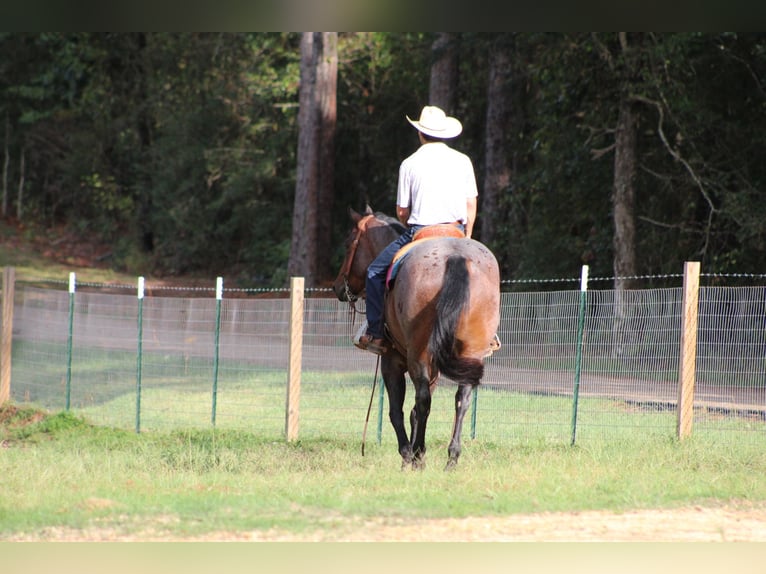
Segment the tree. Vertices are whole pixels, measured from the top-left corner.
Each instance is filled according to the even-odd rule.
[[[429,100],[426,104],[440,107],[448,114],[454,113],[458,81],[458,60],[459,54],[458,45],[459,37],[457,33],[440,32],[432,43],[431,50],[432,60],[430,72],[429,93]]]
[[[118,269],[163,275],[188,272],[225,273],[242,286],[284,287],[292,252],[291,272],[318,282],[339,264],[348,206],[393,211],[398,164],[418,146],[416,138],[404,119],[431,101],[462,120],[465,128],[455,145],[474,159],[480,187],[479,239],[490,241],[507,279],[570,277],[586,262],[597,277],[616,275],[618,290],[631,287],[622,277],[676,274],[685,260],[699,260],[710,273],[761,273],[766,255],[766,163],[762,159],[766,136],[762,120],[766,97],[766,41],[762,34],[728,33],[339,33],[341,61],[314,53],[314,84],[300,80],[301,33],[0,33],[0,124],[2,180],[8,217],[22,210],[26,226],[61,225],[112,244],[112,262]],[[299,87],[311,86],[316,125],[307,131],[307,106],[299,106]],[[333,35],[311,34],[314,45],[330,51]],[[313,148],[299,145],[299,122],[303,137],[314,133]],[[321,88],[337,73],[337,91]],[[308,195],[309,174],[317,185]]]
[[[501,35],[489,47],[489,72],[487,82],[487,105],[485,129],[484,158],[484,178],[481,199],[481,217],[480,237],[483,243],[492,244],[496,238],[496,226],[501,223],[498,211],[501,195],[508,187],[512,178],[511,161],[513,151],[509,144],[509,134],[513,132],[511,121],[512,91],[511,87],[512,47],[505,37]]]
[[[317,251],[317,276],[320,281],[330,278],[331,250],[326,247],[332,244],[332,212],[334,196],[335,172],[335,140],[337,117],[337,76],[338,72],[337,33],[322,33],[323,53],[317,72],[318,77],[317,88],[319,92],[319,103],[321,122],[319,161],[321,172],[318,193],[318,206],[317,245],[321,247]]]
[[[636,260],[635,203],[636,192],[637,134],[636,104],[633,100],[633,79],[636,73],[633,66],[626,32],[619,32],[619,40],[627,78],[623,80],[620,96],[618,117],[615,132],[614,179],[612,198],[614,225],[614,263],[615,289],[620,290],[630,287],[637,272]]]
[[[337,58],[337,33],[326,33],[308,32],[303,34],[301,42],[301,78],[298,121],[299,126],[296,181],[293,215],[293,229],[288,271],[291,276],[304,276],[307,286],[316,286],[328,271],[329,257],[319,255],[320,246],[329,245],[330,224],[319,222],[320,218],[330,218],[331,211],[334,170],[334,135],[336,122]]]

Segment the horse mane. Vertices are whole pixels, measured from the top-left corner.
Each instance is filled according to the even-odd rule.
[[[375,212],[374,214],[376,218],[383,221],[389,226],[393,228],[400,234],[404,233],[406,231],[406,227],[399,221],[395,218],[381,212]]]

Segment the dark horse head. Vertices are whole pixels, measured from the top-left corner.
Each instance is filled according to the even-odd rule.
[[[471,391],[483,378],[483,361],[494,349],[499,322],[500,288],[498,264],[493,254],[483,244],[468,238],[438,237],[414,242],[400,267],[394,285],[386,295],[383,318],[394,349],[381,357],[381,369],[389,398],[391,422],[397,436],[399,449],[404,465],[423,466],[425,454],[425,431],[433,393],[439,376],[443,374],[458,384],[455,402],[455,419],[448,451],[448,469],[456,464],[461,451],[461,434],[463,419],[469,405]],[[346,256],[334,284],[335,293],[341,301],[352,301],[363,295],[367,267],[378,254],[403,231],[401,225],[390,217],[368,211],[363,214],[351,212],[354,225],[346,242]],[[415,388],[415,404],[410,414],[410,437],[405,430],[403,408],[406,385],[405,373],[409,373]]]
[[[341,269],[333,284],[333,288],[336,295],[341,301],[352,301],[364,295],[366,271],[368,266],[385,247],[405,231],[404,226],[395,219],[381,213],[374,213],[369,206],[362,215],[352,209],[348,211],[354,224],[347,237],[345,244],[346,252]]]

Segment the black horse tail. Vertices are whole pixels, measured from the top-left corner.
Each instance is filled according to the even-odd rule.
[[[459,357],[461,342],[455,338],[460,318],[469,301],[470,292],[468,266],[465,257],[458,255],[452,255],[447,258],[443,286],[437,300],[434,326],[429,341],[429,352],[432,358],[432,367],[457,383],[468,382],[477,383],[482,379],[484,368],[482,360]]]

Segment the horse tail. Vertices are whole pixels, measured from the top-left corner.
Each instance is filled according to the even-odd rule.
[[[452,255],[447,258],[443,285],[436,304],[436,316],[429,342],[429,352],[432,358],[432,367],[456,382],[480,381],[483,375],[484,367],[482,361],[477,359],[460,357],[460,341],[456,339],[456,333],[460,318],[469,301],[470,292],[468,267],[465,257],[458,255]]]

